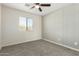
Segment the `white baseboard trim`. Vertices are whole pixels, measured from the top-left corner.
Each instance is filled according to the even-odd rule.
[[[66,45],[65,45],[58,43],[55,42],[47,39],[42,39],[47,41],[49,41],[47,42],[53,43],[57,45],[62,46],[75,51],[79,52],[79,49],[73,48]]]
[[[28,40],[15,43],[4,45],[3,44],[2,48],[5,47],[15,45],[25,43],[34,41],[38,40],[42,40],[40,39],[34,39],[32,40]]]

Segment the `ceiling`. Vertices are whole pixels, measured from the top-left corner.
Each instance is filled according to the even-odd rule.
[[[25,6],[25,3],[5,3],[2,5],[5,5],[9,7],[18,9],[24,11],[38,15],[44,16],[45,15],[54,11],[58,9],[66,6],[70,4],[66,3],[51,3],[51,7],[41,7],[43,11],[42,12],[38,12],[40,11],[36,8],[32,9],[30,8],[35,4],[31,3],[26,3],[29,5]]]

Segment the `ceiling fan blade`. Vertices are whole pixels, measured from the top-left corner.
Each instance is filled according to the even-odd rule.
[[[36,3],[34,4],[39,5],[41,3]]]
[[[40,4],[40,6],[51,6],[51,4]]]
[[[42,10],[39,6],[39,11],[42,12]]]
[[[32,9],[36,7],[34,6],[32,7],[30,8]]]

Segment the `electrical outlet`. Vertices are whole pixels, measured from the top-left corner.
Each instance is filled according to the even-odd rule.
[[[78,44],[78,42],[74,42],[74,45],[77,46]]]

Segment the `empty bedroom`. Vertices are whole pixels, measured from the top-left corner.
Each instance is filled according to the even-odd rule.
[[[79,56],[79,3],[0,3],[0,56]]]

